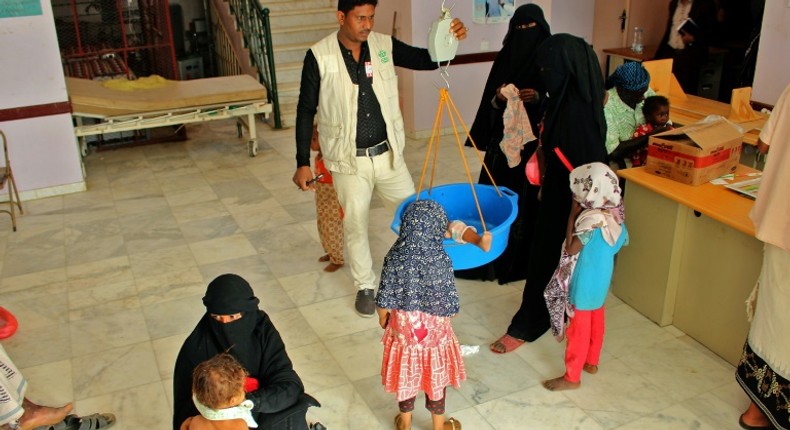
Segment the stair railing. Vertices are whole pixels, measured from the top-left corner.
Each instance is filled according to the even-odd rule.
[[[236,27],[241,33],[245,49],[259,80],[266,88],[269,102],[273,104],[273,112],[274,128],[278,129],[282,128],[281,113],[278,94],[271,34],[269,8],[263,8],[257,0],[227,0],[231,14],[235,17]],[[232,63],[224,66],[234,70],[245,69],[240,65],[233,65],[231,59],[220,58],[218,62]],[[217,46],[217,56],[226,57],[222,53],[223,49],[218,41]],[[228,47],[237,56],[242,55],[239,50]],[[231,31],[227,27],[224,31]]]

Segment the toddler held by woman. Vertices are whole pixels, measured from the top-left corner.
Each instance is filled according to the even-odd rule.
[[[192,389],[193,393],[193,401],[200,415],[186,419],[181,426],[181,430],[246,430],[250,427],[258,427],[251,413],[253,402],[245,399],[245,385],[248,381],[247,373],[238,361],[228,353],[221,353],[208,360],[201,363],[194,369]]]
[[[642,110],[646,123],[639,126],[633,134],[633,138],[641,137],[673,128],[672,123],[669,119],[670,103],[666,97],[656,95],[645,98]],[[646,145],[633,153],[631,157],[632,167],[638,167],[644,165],[647,157],[647,147]]]

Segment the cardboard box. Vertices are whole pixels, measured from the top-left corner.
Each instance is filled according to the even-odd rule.
[[[740,159],[743,134],[738,127],[723,118],[719,118],[714,120],[699,122],[655,135],[649,138],[648,153],[645,168],[650,173],[690,185],[699,185],[723,175],[734,171]]]

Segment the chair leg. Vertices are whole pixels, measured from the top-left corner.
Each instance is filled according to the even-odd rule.
[[[13,187],[14,192],[16,199],[16,203],[19,209],[20,214],[24,214],[20,198],[19,199],[18,189],[15,183],[15,180],[13,176],[13,173],[11,173],[10,178],[10,182]]]
[[[15,233],[17,231],[14,196],[16,196],[18,204],[18,193],[16,192],[16,188],[15,183],[12,176],[9,176],[8,181],[8,185],[9,213],[11,217],[12,223],[12,228]]]
[[[17,230],[16,221],[15,206],[14,202],[11,188],[13,187],[13,182],[9,180],[9,201],[10,211],[9,211],[11,216],[12,224],[13,231],[16,232]]]

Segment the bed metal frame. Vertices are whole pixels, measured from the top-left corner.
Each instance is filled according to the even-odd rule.
[[[262,114],[268,114],[272,112],[272,104],[263,98],[258,100],[240,101],[229,103],[188,107],[163,111],[154,111],[112,116],[76,112],[72,113],[76,121],[75,134],[79,143],[80,150],[83,156],[87,155],[87,143],[85,137],[90,136],[116,132],[139,130],[158,127],[196,123],[235,118],[237,123],[237,134],[240,139],[244,128],[248,130],[247,148],[250,157],[255,157],[258,150],[255,115]],[[82,124],[85,118],[99,119],[101,122],[94,124]]]

